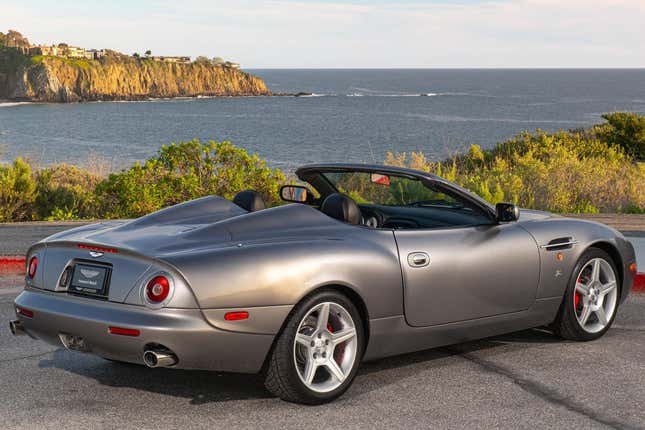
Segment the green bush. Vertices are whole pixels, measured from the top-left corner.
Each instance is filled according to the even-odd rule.
[[[97,187],[97,200],[101,202],[101,212],[104,217],[137,217],[176,203],[208,195],[218,195],[230,199],[238,192],[245,189],[254,189],[262,193],[269,205],[279,201],[279,186],[286,179],[279,170],[270,168],[255,154],[251,155],[229,142],[214,142],[202,143],[196,140],[163,146],[157,157],[149,159],[142,165],[137,163],[130,169],[112,175]]]
[[[607,114],[607,123],[589,129],[566,132],[548,133],[539,130],[534,133],[525,132],[487,151],[474,144],[467,153],[441,161],[430,161],[421,153],[388,154],[385,164],[410,167],[434,173],[469,189],[492,203],[511,201],[524,207],[561,212],[595,213],[600,212],[645,213],[645,163],[634,162],[634,158],[642,160],[643,136],[645,117],[632,114]],[[193,140],[163,146],[156,157],[105,177],[83,168],[62,164],[34,171],[27,162],[18,157],[11,165],[0,165],[0,221],[55,220],[138,217],[170,205],[207,195],[217,195],[230,199],[240,190],[255,189],[262,193],[269,206],[279,203],[279,188],[286,178],[279,170],[268,167],[265,161],[228,142],[201,142]],[[399,202],[419,191],[392,187],[392,198]],[[347,183],[347,189],[360,190],[357,183]],[[361,199],[360,191],[355,197]]]
[[[65,164],[59,164],[39,171],[36,176],[36,190],[35,209],[38,219],[53,220],[66,220],[85,219],[98,217],[97,207],[94,190],[103,178],[89,171],[78,167]]]
[[[17,158],[11,165],[5,166],[0,166],[0,222],[15,221],[22,221],[31,219],[33,205],[36,195],[35,191],[36,187],[32,174],[31,166],[21,158]]]
[[[546,133],[539,130],[534,133],[526,132],[498,145],[493,150],[484,150],[474,144],[468,153],[440,162],[429,162],[420,154],[389,154],[385,164],[407,166],[435,173],[472,191],[492,203],[507,201],[518,204],[523,207],[570,213],[625,212],[637,212],[645,209],[645,166],[633,162],[620,146],[608,144],[585,132],[570,132]]]
[[[603,115],[602,117],[607,120],[607,124],[603,124],[593,128],[599,138],[611,145],[616,145],[622,147],[628,155],[639,161],[645,161],[645,117],[634,113],[618,112]]]

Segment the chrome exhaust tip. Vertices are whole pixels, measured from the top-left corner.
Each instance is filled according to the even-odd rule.
[[[143,360],[145,365],[151,368],[164,367],[169,367],[175,365],[178,361],[176,355],[169,351],[164,351],[146,350],[143,355]]]
[[[19,336],[24,335],[26,334],[24,330],[24,328],[22,324],[19,320],[14,320],[9,322],[9,325],[11,333],[15,336]]]

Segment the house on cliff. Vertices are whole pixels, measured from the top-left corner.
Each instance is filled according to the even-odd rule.
[[[66,58],[85,59],[96,60],[106,55],[106,51],[103,49],[99,50],[95,49],[86,49],[61,43],[62,44],[48,46],[46,45],[30,46],[28,52],[29,55],[33,56],[38,55],[63,57]]]
[[[150,56],[146,58],[148,58],[153,60],[154,61],[169,63],[177,63],[186,64],[191,62],[190,57],[186,56]]]

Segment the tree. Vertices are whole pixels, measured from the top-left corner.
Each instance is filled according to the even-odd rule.
[[[151,56],[151,50],[146,50],[145,52],[145,56],[147,57]]]
[[[4,37],[5,41],[5,45],[8,47],[21,48],[29,48],[30,44],[27,38],[26,38],[20,33],[14,30],[9,30]]]
[[[600,138],[610,144],[622,147],[626,154],[638,161],[645,161],[645,116],[641,116],[635,113],[623,112],[616,112],[602,115],[605,120],[607,120],[607,124],[602,125],[597,128],[597,133]]]
[[[132,58],[133,57],[137,59],[141,58],[140,57],[140,55],[136,52],[132,54]]]

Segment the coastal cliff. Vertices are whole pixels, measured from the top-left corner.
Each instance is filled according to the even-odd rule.
[[[271,94],[261,79],[235,68],[198,62],[186,63],[166,63],[145,59],[132,59],[124,61],[108,60],[72,60],[56,57],[39,56],[25,59],[9,69],[0,70],[0,98],[8,99],[49,102],[65,102],[111,100],[138,100],[150,98],[209,96],[254,96]]]

